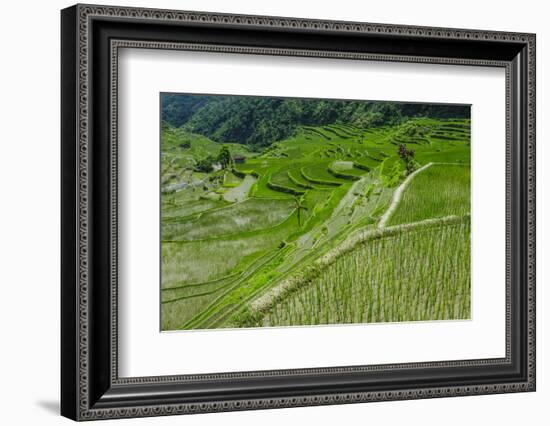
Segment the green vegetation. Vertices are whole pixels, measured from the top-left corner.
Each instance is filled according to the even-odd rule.
[[[254,231],[277,225],[286,220],[293,213],[293,203],[286,200],[276,199],[248,199],[248,200],[219,208],[210,210],[182,218],[165,218],[162,230],[162,241],[190,241],[203,239],[216,238],[223,236]]]
[[[354,250],[341,256],[333,263],[319,272],[318,276],[287,296],[269,310],[258,325],[268,326],[324,324],[460,319],[470,318],[470,227],[467,221],[457,224],[410,229],[375,237],[364,242]]]
[[[221,96],[162,95],[161,172],[162,253],[161,266],[161,325],[163,330],[231,327],[468,318],[469,314],[469,197],[470,125],[467,107],[351,101],[327,101]],[[376,233],[348,251],[350,239],[372,232]],[[415,173],[406,187],[398,191],[408,175],[431,162],[430,166]],[[391,208],[387,227],[379,227],[382,216]],[[403,193],[398,203],[391,201],[397,192]],[[329,255],[331,263],[322,263]]]
[[[406,173],[409,175],[414,172],[416,168],[416,164],[414,160],[415,151],[411,149],[407,148],[405,144],[401,143],[398,150],[398,154],[405,164]]]
[[[434,164],[418,175],[406,190],[400,203],[389,221],[389,225],[395,225],[420,221],[431,218],[437,218],[454,215],[462,216],[470,213],[470,167],[462,165]]]
[[[267,147],[276,141],[283,140],[293,135],[300,126],[312,134],[327,140],[353,138],[357,129],[361,129],[385,126],[393,126],[413,117],[462,118],[469,118],[469,107],[422,104],[406,104],[390,102],[347,101],[341,100],[231,96],[202,96],[165,94],[162,98],[163,118],[167,125],[184,128],[193,133],[204,135],[216,142],[236,142],[256,147]]]

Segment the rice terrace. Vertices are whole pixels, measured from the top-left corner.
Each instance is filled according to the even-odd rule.
[[[288,326],[470,319],[470,106],[460,105],[220,95],[201,95],[161,93],[161,330]]]

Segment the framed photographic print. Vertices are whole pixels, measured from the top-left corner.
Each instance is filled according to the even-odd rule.
[[[75,420],[85,420],[514,392],[535,391],[535,36],[531,34],[84,5],[77,5],[61,11],[62,47],[62,414]]]

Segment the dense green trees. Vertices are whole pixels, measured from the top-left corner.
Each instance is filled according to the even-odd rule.
[[[212,100],[217,98],[203,95],[190,95],[166,93],[162,93],[161,96],[162,120],[175,127],[179,127],[188,121],[191,116],[201,108]]]
[[[230,152],[229,147],[223,145],[216,159],[220,165],[222,169],[226,169],[233,165],[233,159]]]
[[[459,105],[409,104],[390,102],[379,102],[284,98],[276,98],[245,96],[222,96],[161,94],[162,120],[172,126],[178,127],[182,126],[191,132],[204,135],[217,142],[235,142],[245,144],[253,148],[269,146],[275,141],[284,139],[292,135],[300,125],[316,126],[338,123],[348,124],[363,128],[397,124],[407,117],[428,116],[435,118],[468,118],[470,114],[469,106]]]
[[[213,164],[214,166],[215,159],[213,156],[209,156],[205,158],[200,160],[196,163],[194,168],[195,170],[200,172],[209,173],[213,171],[214,169]]]

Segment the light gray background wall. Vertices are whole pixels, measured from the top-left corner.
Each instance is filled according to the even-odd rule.
[[[66,1],[12,1],[2,3],[0,31],[0,273],[0,422],[7,425],[30,424],[51,425],[70,423],[57,415],[59,386],[59,50],[59,9],[73,4]],[[547,142],[549,135],[550,30],[545,2],[538,0],[511,1],[507,0],[464,0],[451,2],[420,0],[395,0],[377,1],[339,0],[335,1],[315,0],[207,0],[113,1],[103,0],[104,4],[288,16],[420,25],[537,32],[538,163],[538,393],[307,408],[117,421],[121,424],[251,425],[310,424],[314,425],[383,424],[431,425],[518,424],[547,424],[550,401],[550,359],[548,347],[550,328],[550,294],[545,287],[550,277],[549,190],[550,170],[545,161],[550,155]]]

